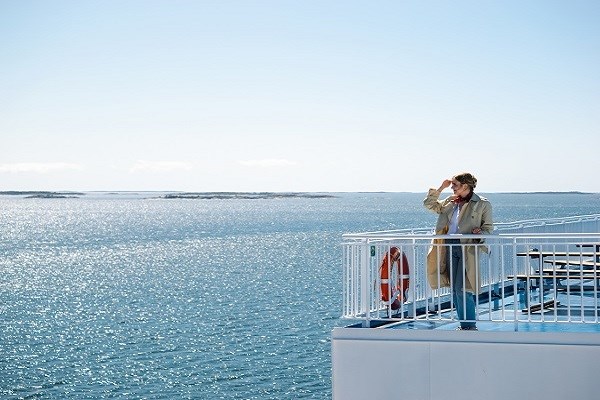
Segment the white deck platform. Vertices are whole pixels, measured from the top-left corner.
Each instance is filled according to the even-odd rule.
[[[337,328],[332,332],[333,400],[359,400],[375,398],[420,400],[489,399],[595,399],[600,391],[597,375],[600,362],[600,281],[585,263],[591,258],[600,261],[600,215],[509,224],[501,227],[499,235],[484,237],[491,253],[481,258],[482,294],[477,301],[477,331],[456,331],[458,325],[447,288],[430,290],[425,276],[427,251],[434,236],[424,232],[404,231],[344,235],[344,318],[355,323],[343,328]],[[410,290],[399,310],[392,310],[389,302],[383,302],[379,274],[382,255],[389,251],[393,245],[407,254],[410,265]],[[572,267],[554,263],[551,274],[547,273],[547,260],[562,260],[567,255],[583,261]],[[546,302],[550,307],[541,310],[535,306]],[[546,254],[541,261],[538,252]]]
[[[466,331],[417,329],[389,329],[337,328],[332,333],[333,400],[370,399],[451,400],[456,399],[499,400],[528,398],[549,400],[556,399],[593,399],[598,397],[598,368],[600,364],[600,334],[596,332],[546,332],[486,330],[481,323],[479,332]]]

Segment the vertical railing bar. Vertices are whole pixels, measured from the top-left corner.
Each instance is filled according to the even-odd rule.
[[[466,261],[466,246],[463,244],[461,239],[461,246],[460,244],[462,255],[462,261],[463,265],[462,272],[463,277],[462,282],[463,300],[463,314],[462,318],[466,323],[467,321],[466,308],[466,301],[467,297],[466,288],[466,268],[467,270]],[[460,319],[460,314],[459,317]]]
[[[500,244],[500,248],[501,250],[499,255],[500,259],[500,264],[502,280],[501,291],[502,295],[501,304],[502,305],[501,310],[501,318],[504,323],[506,320],[505,305],[505,294],[506,296],[505,287],[506,285],[503,278],[507,276],[505,269],[505,251],[504,246],[501,242]]]
[[[449,245],[446,251],[446,260],[450,262],[450,265],[446,265],[450,281],[449,280],[450,303],[450,320],[454,322],[457,315],[453,310],[455,310],[456,306],[454,303],[454,286],[453,269],[451,266],[452,261],[451,258],[451,253],[448,256],[448,252],[451,252],[451,247],[450,249]],[[438,269],[439,271],[440,265],[438,261]]]
[[[495,280],[492,277],[491,257],[489,255],[491,250],[488,245],[487,269],[488,279],[488,310],[489,320],[491,321],[493,320],[492,307],[492,282]]]
[[[466,283],[467,279],[467,249],[466,245],[461,244],[463,265],[463,317],[465,321],[469,321],[467,319],[467,287]],[[477,277],[477,268],[475,268],[475,277]],[[477,278],[474,282],[478,282]]]
[[[518,274],[517,267],[517,254],[516,256],[517,250],[517,240],[515,237],[513,240],[512,252],[513,258],[512,263],[513,261],[513,268],[514,272],[513,277],[513,293],[514,299],[513,303],[514,313],[514,331],[518,331],[518,297],[517,278]]]
[[[362,308],[365,314],[365,318],[363,326],[369,329],[371,316],[370,313],[370,306],[369,302],[368,289],[370,284],[369,280],[368,265],[368,248],[369,244],[368,239],[364,239],[363,242],[361,258],[361,277],[360,275],[361,281],[361,296]]]
[[[598,265],[599,261],[600,263],[600,259],[598,256],[599,246],[595,246],[594,249],[594,278],[592,282],[594,282],[594,322],[598,324],[598,282],[599,284],[598,277],[598,271],[599,273]]]
[[[354,261],[355,265],[354,280],[354,285],[355,291],[353,296],[354,300],[354,312],[357,316],[361,315],[360,297],[360,258],[361,256],[359,244],[358,243],[354,246],[355,250]]]
[[[432,292],[431,294],[434,299],[435,307],[437,307],[436,316],[438,320],[442,320],[441,307],[441,297],[439,288],[440,284],[441,275],[440,274],[439,267],[440,251],[438,246],[432,241],[432,252],[435,251],[436,253],[436,261],[438,264],[436,274],[437,278],[437,283],[438,283],[436,288],[432,288]],[[425,265],[426,275],[429,273],[428,269],[429,267],[427,258],[425,261]]]
[[[557,278],[557,267],[555,262],[553,262],[552,265],[552,275],[553,275],[552,279],[554,290],[554,294],[555,304],[558,298],[558,283],[560,282]],[[558,313],[557,306],[555,306],[554,309],[554,320],[556,321],[558,318]],[[552,256],[553,260],[557,259],[556,258],[556,253],[554,252]],[[539,268],[543,270],[543,265]],[[543,261],[540,262],[543,264]],[[568,255],[568,250],[567,253]]]
[[[540,300],[540,304],[542,304],[541,317],[541,321],[544,322],[545,320],[545,314],[543,308],[544,299],[545,291],[545,281],[543,277],[543,263],[540,263],[541,267],[539,268],[537,273],[539,277],[539,286]],[[540,251],[540,260],[543,260],[542,254]],[[541,247],[541,244],[540,246],[537,247]]]
[[[412,248],[412,268],[409,264],[409,274],[412,278],[412,283],[409,278],[409,284],[411,288],[413,308],[416,308],[417,294],[416,289],[417,285],[421,284],[422,280],[422,276],[419,272],[420,270],[424,274],[426,274],[426,268],[419,268],[420,262],[421,264],[421,259],[419,250],[420,248],[416,239],[413,237],[411,242]],[[428,301],[429,299],[427,287],[424,286],[425,305],[429,311],[429,306]],[[427,316],[429,319],[429,315],[427,312]]]
[[[346,271],[346,275],[347,281],[344,283],[350,293],[347,293],[345,298],[346,300],[347,312],[346,316],[353,316],[352,309],[352,302],[353,286],[353,273],[354,269],[353,264],[353,256],[354,252],[352,243],[347,245],[348,251],[347,258],[346,262],[350,264],[350,270]]]
[[[400,243],[397,247],[399,248],[400,254],[399,265],[399,269],[398,273],[400,276],[400,292],[402,292],[403,288],[403,281],[401,276],[402,274],[404,261],[402,255],[404,251],[404,247],[402,243]],[[398,318],[403,318],[405,298],[404,297],[404,293],[401,294],[402,301],[400,301],[399,309],[400,317]]]
[[[354,248],[354,253],[353,266],[354,270],[353,275],[353,288],[354,290],[353,299],[354,315],[360,316],[361,311],[360,310],[360,297],[359,299],[360,291],[360,248],[358,243],[353,246]]]
[[[426,303],[428,312],[428,317],[434,319],[436,315],[432,314],[435,310],[435,303],[434,290],[427,285],[427,264],[425,256],[424,267],[423,269],[425,278],[422,282],[426,299]],[[419,264],[415,264],[415,269],[417,265],[421,265]],[[415,247],[417,244],[415,241]],[[416,258],[416,253],[415,256]]]
[[[385,311],[385,317],[391,317],[391,309],[389,303],[383,311],[381,305],[382,300],[381,286],[381,271],[379,270],[380,260],[388,254],[390,249],[390,244],[375,247],[375,257],[370,256],[371,265],[370,272],[372,281],[376,282],[375,289],[370,297],[371,305],[372,309],[377,310],[377,318],[380,318],[382,313]],[[388,293],[390,287],[389,283],[391,279],[390,275],[393,264],[390,266],[391,259],[387,259],[388,277]],[[375,245],[370,244],[370,247]]]
[[[351,254],[352,249],[350,245],[344,246],[343,265],[343,283],[344,315],[350,315],[350,299],[351,287],[348,285],[351,284],[351,276],[350,274],[352,270],[351,265]]]
[[[437,251],[436,263],[437,285],[436,289],[438,296],[438,312],[440,321],[443,318],[442,313],[442,295],[443,291],[441,287],[441,256],[442,248],[438,243],[434,244],[436,253]],[[451,303],[452,308],[452,296],[450,299]]]
[[[558,274],[557,269],[559,269],[555,262],[554,264],[553,262],[552,272],[553,278],[552,277],[552,282],[554,289],[554,300],[555,304],[554,311],[554,321],[558,321],[558,286],[561,285],[560,279],[558,278]],[[568,244],[565,246],[567,250],[566,252],[568,255],[569,251],[569,246]],[[552,256],[555,260],[556,256],[556,252]]]
[[[342,307],[342,315],[347,315],[346,302],[346,288],[345,290],[346,284],[346,247],[342,245],[342,255],[341,259],[342,265],[342,302],[343,300]]]
[[[401,289],[403,291],[402,312],[402,316],[410,310],[409,305],[409,298],[412,300],[412,308],[415,309],[417,304],[417,299],[421,297],[417,292],[418,280],[419,276],[416,272],[416,266],[418,261],[415,253],[416,245],[414,237],[413,237],[410,242],[403,245],[403,251],[407,254],[406,256],[408,263],[407,267],[408,273],[408,289],[403,285]],[[428,315],[426,312],[426,318]]]
[[[352,306],[353,299],[352,296],[354,292],[353,288],[354,282],[353,278],[354,270],[353,258],[354,256],[354,247],[351,243],[348,246],[349,250],[348,251],[348,257],[347,261],[349,264],[351,269],[347,273],[347,280],[346,285],[349,291],[347,294],[346,298],[348,310],[348,315],[354,317]]]
[[[397,274],[398,275],[397,282],[402,288],[402,282],[401,277],[403,261],[402,255],[403,249],[402,244],[397,244],[399,245],[393,245],[398,248],[400,256],[398,263]],[[403,304],[403,300],[401,303],[400,301],[399,311],[401,316],[402,316]],[[395,291],[391,293],[393,295]],[[391,308],[391,303],[390,305],[390,310]],[[400,287],[400,291],[402,290]]]
[[[476,293],[474,294],[475,308],[475,322],[477,321],[479,306],[479,292],[481,291],[481,287],[478,282],[485,280],[481,276],[479,264],[480,260],[479,255],[479,245],[475,243],[475,272],[476,278],[475,280],[477,284]]]
[[[525,303],[524,307],[528,310],[531,306],[531,284],[532,282],[531,277],[531,273],[530,268],[525,267],[526,284],[525,287]],[[530,323],[531,321],[531,314],[530,312],[526,312],[526,318],[524,318],[525,322]]]
[[[583,255],[583,248],[582,246],[580,253],[579,259],[580,265],[579,272],[580,270],[580,289],[579,293],[580,309],[580,322],[585,322],[584,301],[583,292],[584,294],[584,280],[583,275],[584,271],[583,260],[584,262]]]
[[[566,278],[567,286],[566,290],[567,294],[567,320],[568,322],[572,322],[571,309],[571,298],[570,296],[571,282],[569,274],[569,268],[567,264],[566,269],[567,269],[566,273],[567,279]],[[556,266],[554,262],[554,270],[556,270]]]
[[[418,294],[416,289],[419,284],[420,280],[420,274],[417,274],[417,266],[419,261],[418,256],[416,252],[417,246],[416,240],[413,236],[410,242],[410,246],[411,250],[408,252],[412,257],[406,257],[412,259],[412,264],[409,260],[408,271],[409,269],[409,287],[407,292],[410,292],[410,296],[407,295],[407,301],[409,297],[413,300],[412,301],[412,308],[416,310],[417,304],[417,299],[421,297],[425,298],[425,320],[429,320],[429,308],[427,292],[426,289],[422,294]],[[408,301],[403,303],[408,304]]]
[[[391,308],[393,291],[392,288],[394,284],[392,277],[392,267],[393,263],[391,259],[391,245],[388,243],[385,248],[383,255],[386,261],[387,275],[388,276],[387,295],[388,303],[387,301],[386,309],[388,317],[391,317],[392,313],[392,309]],[[379,273],[379,280],[381,276],[381,273]],[[381,284],[379,287],[381,288]]]
[[[407,309],[407,300],[409,296],[410,286],[410,269],[409,272],[409,278],[408,289],[406,286],[403,279],[402,275],[404,275],[403,271],[404,267],[404,260],[403,253],[406,257],[408,262],[408,256],[406,253],[408,247],[404,240],[399,244],[400,254],[401,255],[400,262],[400,272],[399,270],[400,278],[400,296],[401,300],[399,306],[400,318],[405,319],[404,314]]]
[[[352,270],[348,272],[349,284],[348,288],[351,292],[347,296],[350,315],[354,317],[356,314],[355,300],[354,296],[356,292],[355,289],[355,283],[356,279],[355,272],[356,268],[355,267],[356,247],[353,243],[351,246],[350,244],[349,264],[351,269]]]
[[[358,270],[359,266],[358,259],[358,249],[356,245],[357,244],[353,244],[352,265],[353,270],[351,280],[352,278],[352,288],[353,292],[351,298],[353,311],[353,315],[357,316],[359,315],[358,308],[358,300],[357,296],[358,292]]]
[[[425,287],[421,283],[421,275],[417,273],[417,269],[416,266],[418,262],[416,251],[416,242],[414,236],[411,243],[413,258],[412,256],[413,263],[411,272],[410,262],[408,267],[409,273],[409,278],[408,282],[411,293],[412,303],[411,307],[406,312],[412,311],[412,319],[416,321],[417,315],[417,311],[418,301],[420,297],[426,297],[426,291],[420,295],[417,290],[417,287]],[[425,301],[425,314],[427,319],[429,315],[427,312],[427,301]],[[412,277],[412,285],[411,282],[411,275]]]

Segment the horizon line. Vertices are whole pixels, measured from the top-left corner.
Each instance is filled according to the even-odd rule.
[[[356,191],[269,191],[265,190],[251,191],[218,190],[206,191],[172,190],[156,190],[151,190],[6,190],[0,191],[0,195],[23,195],[35,193],[60,194],[95,193],[113,193],[117,194],[122,193],[162,193],[213,194],[217,193],[230,194],[246,194],[269,193],[277,194],[278,193],[363,193],[367,194],[388,193],[392,194],[397,193],[420,194],[428,191],[367,191],[362,190]],[[532,191],[482,191],[477,193],[519,194],[600,194],[600,192],[596,192],[573,190],[566,191],[540,190]]]

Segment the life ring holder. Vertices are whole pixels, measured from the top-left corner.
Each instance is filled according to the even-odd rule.
[[[400,251],[397,247],[392,247],[386,253],[383,258],[379,270],[380,280],[381,300],[393,310],[399,309],[403,303],[407,300],[407,296],[410,282],[410,270],[408,260],[405,253]],[[394,264],[397,271],[396,280],[390,289],[390,276],[393,270]]]

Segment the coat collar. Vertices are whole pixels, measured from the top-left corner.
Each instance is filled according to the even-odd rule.
[[[471,198],[468,203],[464,203],[467,204],[471,202],[477,202],[481,200],[481,197],[479,196],[475,193],[473,193]],[[452,203],[454,196],[449,196],[445,201],[447,202],[444,204]]]

